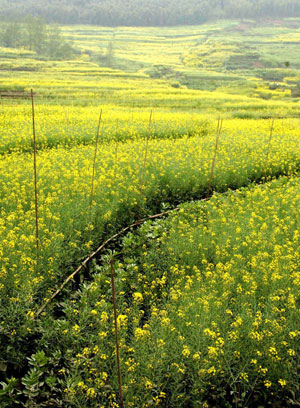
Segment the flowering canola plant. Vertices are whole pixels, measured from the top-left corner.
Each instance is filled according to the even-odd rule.
[[[71,259],[79,259],[98,243],[105,230],[112,231],[133,218],[138,208],[143,212],[160,207],[160,203],[204,196],[210,183],[210,172],[215,140],[214,136],[197,138],[185,138],[177,140],[150,141],[148,155],[149,160],[143,170],[145,143],[137,142],[118,146],[114,143],[102,146],[98,153],[94,194],[90,205],[93,147],[79,147],[68,150],[61,148],[38,153],[38,186],[40,245],[39,263],[36,262],[34,220],[34,202],[32,172],[32,155],[11,154],[5,157],[0,163],[1,239],[1,275],[0,279],[1,301],[29,304],[37,301],[35,293],[41,289],[43,294],[66,274],[61,262],[67,266]],[[298,169],[299,157],[298,136],[274,136],[268,155],[268,135],[254,134],[250,137],[237,132],[221,137],[212,186],[215,190],[224,191],[230,188],[235,188],[269,176],[292,173]],[[140,187],[145,170],[144,186]]]
[[[291,133],[284,136],[276,128],[271,143],[268,133],[261,134],[256,128],[250,136],[241,128],[231,133],[227,131],[221,136],[214,173],[211,180],[211,168],[215,145],[215,135],[176,139],[150,140],[147,149],[147,159],[145,164],[146,145],[143,140],[124,144],[118,143],[100,144],[95,171],[94,191],[91,197],[91,188],[94,148],[90,146],[79,146],[68,149],[61,147],[55,149],[38,151],[38,167],[39,253],[37,258],[35,243],[35,226],[32,157],[29,153],[4,155],[0,165],[0,180],[1,226],[0,231],[1,247],[0,256],[1,262],[0,289],[2,317],[1,327],[3,339],[1,353],[7,361],[22,361],[23,355],[20,339],[25,337],[34,330],[31,321],[41,304],[47,301],[57,286],[83,257],[93,249],[100,241],[135,219],[137,212],[142,216],[151,211],[160,210],[162,203],[176,203],[188,199],[205,197],[213,189],[221,192],[282,174],[292,174],[298,171],[300,154],[298,136]],[[158,286],[163,293],[166,280],[162,277],[153,277],[153,290]],[[147,328],[136,328],[136,339],[148,339],[149,335]],[[145,295],[136,289],[135,304],[147,301]],[[75,323],[72,330],[74,336],[80,336],[81,326]],[[5,348],[8,342],[13,348]],[[188,355],[188,348],[183,353]]]
[[[247,401],[252,407],[252,400],[264,404],[269,400],[281,402],[288,401],[290,392],[297,394],[297,373],[299,350],[299,249],[299,222],[300,187],[298,178],[283,178],[264,185],[232,192],[225,195],[216,194],[207,202],[196,202],[184,205],[166,220],[144,224],[136,234],[131,234],[124,239],[122,260],[116,264],[118,283],[118,316],[124,395],[126,406],[144,406],[180,407],[195,403],[208,407],[231,405],[244,406]],[[66,389],[65,398],[75,404],[77,397],[96,407],[100,403],[108,407],[113,405],[111,393],[106,391],[111,386],[117,389],[116,371],[103,380],[103,372],[109,372],[110,356],[114,355],[111,300],[104,289],[110,286],[104,282],[109,274],[109,267],[100,267],[93,283],[82,288],[75,311],[71,301],[65,308],[66,335],[71,336],[74,352],[81,345],[73,325],[77,324],[84,336],[86,349],[76,356],[76,370],[70,369],[65,380],[72,385]],[[79,377],[86,388],[77,383]],[[90,387],[95,393],[91,398]],[[113,403],[119,403],[116,395]]]

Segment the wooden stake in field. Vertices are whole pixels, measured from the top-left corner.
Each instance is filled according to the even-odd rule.
[[[98,123],[97,132],[96,136],[95,147],[93,163],[93,170],[92,174],[91,191],[90,197],[89,212],[89,218],[91,218],[91,212],[92,204],[94,193],[94,188],[95,170],[96,160],[97,154],[98,144],[100,132],[100,128],[102,116],[102,108],[100,111]]]
[[[65,116],[67,123],[69,129],[70,127],[70,122],[68,114],[67,113],[66,108],[63,104],[63,108]]]
[[[148,127],[148,132],[146,140],[145,152],[142,170],[142,173],[140,181],[140,198],[142,201],[143,197],[144,181],[145,175],[146,161],[147,163],[148,148],[151,131],[152,117],[153,112],[151,109],[150,113]],[[140,212],[138,215],[138,218],[140,218]]]
[[[36,235],[36,245],[37,257],[38,259],[39,251],[39,230],[38,209],[38,201],[37,180],[37,175],[36,154],[36,142],[35,121],[34,99],[34,97],[33,91],[31,88],[32,115],[32,119],[33,139],[33,143],[34,171],[34,181],[35,201],[35,215]]]
[[[118,156],[118,145],[119,141],[117,140],[116,142],[115,151],[114,166],[116,167]]]
[[[222,128],[223,123],[223,119],[219,119],[221,118],[219,116],[218,121],[216,137],[216,141],[214,155],[213,157],[211,169],[210,176],[208,184],[208,192],[210,192],[213,179],[214,175],[214,171],[215,167],[216,157],[218,148],[219,140]]]
[[[116,142],[115,153],[115,157],[114,161],[115,161],[114,165],[116,166],[118,154],[118,145],[119,141],[118,134],[119,125],[119,121],[117,118],[116,131]]]
[[[148,147],[150,136],[152,121],[152,119],[153,111],[151,110],[149,118],[148,128],[148,132],[146,142],[145,152],[143,168],[142,180],[142,184],[143,184],[145,172],[146,160],[147,162]]]
[[[112,293],[113,301],[114,318],[115,334],[116,355],[117,361],[118,381],[119,385],[119,389],[120,407],[123,408],[124,406],[123,400],[122,383],[121,371],[120,360],[119,341],[118,336],[118,330],[117,315],[116,296],[115,291],[114,272],[113,257],[110,262],[111,270]]]
[[[266,156],[265,167],[265,173],[267,172],[267,168],[269,156],[271,144],[273,133],[274,128],[274,124],[275,118],[272,118],[270,129],[270,134],[268,144]]]

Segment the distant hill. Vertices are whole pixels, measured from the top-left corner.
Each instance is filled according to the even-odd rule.
[[[20,19],[27,15],[40,16],[48,22],[55,22],[61,24],[88,24],[110,26],[160,26],[181,25],[200,24],[210,19],[221,18],[265,18],[300,17],[300,0],[180,0],[54,0],[0,0],[0,20],[11,20]]]

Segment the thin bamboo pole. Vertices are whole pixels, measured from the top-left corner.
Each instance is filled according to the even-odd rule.
[[[63,108],[64,112],[68,127],[70,128],[70,122],[69,117],[66,110],[66,108],[63,104]]]
[[[102,116],[102,108],[100,111],[98,123],[97,132],[96,136],[95,147],[93,163],[92,179],[91,186],[90,200],[89,207],[89,217],[91,220],[91,212],[92,204],[94,193],[94,187],[95,173],[95,169],[97,154],[98,144],[100,132],[100,128]]]
[[[35,119],[34,98],[34,94],[32,88],[31,91],[32,113],[32,118],[33,140],[33,144],[34,172],[34,184],[35,206],[35,218],[36,240],[36,247],[37,257],[38,259],[39,251],[39,228],[38,207],[38,200],[37,179],[37,170],[36,149],[36,140]]]
[[[119,121],[117,118],[116,131],[116,140],[115,155],[115,161],[114,165],[116,166],[118,154],[118,146],[119,140],[118,133],[119,125]]]
[[[265,173],[267,170],[267,168],[269,156],[271,144],[273,134],[275,118],[272,118],[270,129],[270,133],[269,138],[267,150],[265,164]]]
[[[118,156],[118,146],[119,142],[117,139],[115,147],[115,153],[114,164],[116,167]]]
[[[222,128],[223,123],[223,119],[220,119],[219,117],[218,121],[216,137],[216,141],[213,159],[211,169],[210,176],[208,184],[208,191],[210,191],[214,175],[215,166],[217,153],[219,142],[219,140]]]
[[[114,316],[115,338],[116,351],[117,365],[118,379],[119,389],[120,407],[123,408],[124,406],[123,400],[122,383],[121,371],[120,360],[120,352],[118,334],[117,310],[116,300],[115,285],[114,276],[114,272],[113,257],[110,262],[111,270],[112,293],[113,303]]]
[[[148,153],[148,149],[150,136],[151,129],[152,119],[153,110],[151,108],[149,119],[148,128],[148,132],[146,140],[145,151],[143,165],[142,169],[142,173],[140,181],[140,199],[142,200],[143,198],[144,182],[146,166]],[[140,218],[140,214],[138,214],[138,218]]]

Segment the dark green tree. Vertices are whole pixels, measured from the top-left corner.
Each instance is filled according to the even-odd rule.
[[[62,36],[61,31],[57,25],[53,25],[48,28],[46,34],[46,38],[44,46],[44,54],[51,59],[71,59],[74,55],[74,50],[70,44],[66,42]]]
[[[4,47],[8,47],[15,48],[19,47],[22,43],[21,38],[21,28],[19,24],[15,23],[9,23],[7,24],[6,24],[0,36],[1,42]]]
[[[24,29],[24,43],[26,47],[30,50],[35,51],[39,54],[42,54],[45,46],[46,40],[46,25],[44,20],[36,17],[29,16],[25,18]]]
[[[105,59],[106,57],[106,64],[109,68],[110,67],[113,65],[114,55],[114,46],[112,41],[109,43],[107,47],[106,54]]]

